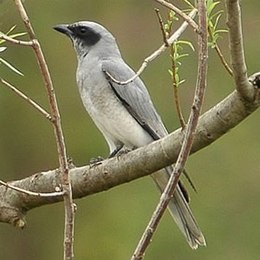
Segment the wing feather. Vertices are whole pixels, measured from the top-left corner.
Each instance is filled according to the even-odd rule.
[[[119,81],[125,81],[134,76],[135,75],[134,71],[121,60],[106,60],[102,62],[102,69],[112,89],[125,107],[129,112],[142,127],[151,135],[154,140],[156,140],[167,135],[167,131],[164,126],[160,117],[156,111],[149,94],[143,82],[139,77],[129,84],[123,85],[118,84],[108,77],[105,73],[106,72],[111,76]]]

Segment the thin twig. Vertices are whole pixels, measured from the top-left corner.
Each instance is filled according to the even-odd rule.
[[[198,120],[202,105],[206,86],[207,64],[208,55],[207,36],[207,18],[205,0],[198,0],[199,19],[200,31],[199,35],[198,44],[199,51],[198,68],[198,74],[195,93],[192,106],[190,115],[184,137],[183,143],[177,160],[172,174],[166,187],[164,191],[161,196],[160,201],[155,210],[150,221],[145,230],[132,257],[132,260],[139,260],[143,259],[146,250],[159,223],[162,216],[166,209],[168,204],[171,199],[175,189],[180,177],[182,171],[190,153]],[[201,243],[205,242],[203,237]]]
[[[175,75],[176,75],[176,65],[174,59],[174,55],[176,50],[175,47],[174,42],[170,47],[172,71],[172,76],[173,94],[176,108],[178,119],[179,117],[180,124],[182,128],[183,129],[184,129],[186,124],[183,115],[180,103],[180,99],[178,89],[177,83]]]
[[[162,30],[163,42],[164,42],[166,47],[169,47],[168,39],[167,34],[165,30],[163,22],[159,9],[156,8],[155,11],[158,18],[158,19],[160,26],[161,32]]]
[[[108,78],[119,85],[125,85],[130,83],[140,76],[140,75],[144,70],[147,67],[148,63],[152,61],[163,53],[167,48],[164,43],[160,48],[153,52],[151,55],[144,59],[144,61],[139,69],[133,77],[125,81],[120,81],[116,79],[110,74],[106,71],[104,71]],[[188,23],[185,21],[171,36],[167,41],[168,43],[168,45],[170,45],[177,40],[180,36],[186,29],[188,27]],[[197,9],[195,9],[190,12],[189,16],[191,19],[194,18],[197,12]]]
[[[177,112],[178,117],[180,122],[181,127],[184,129],[185,125],[185,121],[182,113],[180,103],[180,99],[178,93],[178,89],[176,77],[176,66],[174,58],[175,52],[175,46],[174,42],[169,46],[168,41],[168,35],[170,35],[171,34],[172,26],[169,26],[168,30],[166,32],[159,9],[155,9],[156,13],[158,17],[159,25],[160,23],[160,28],[162,32],[163,40],[165,44],[165,46],[169,47],[170,47],[170,53],[172,68],[172,78],[173,92],[174,100]],[[170,15],[169,18],[170,20]]]
[[[175,58],[175,52],[177,51],[175,42],[171,44],[170,49],[171,64],[172,72],[172,79],[173,95],[176,109],[178,118],[179,118],[180,124],[182,128],[183,129],[184,129],[186,124],[184,119],[180,103],[180,99],[179,95],[176,75],[177,73],[176,62],[174,56]],[[169,29],[169,33],[171,32],[172,28],[172,22],[171,25]],[[170,19],[170,12],[169,14],[169,21]]]
[[[214,45],[214,49],[215,49],[221,61],[221,62],[227,71],[231,76],[233,76],[233,72],[232,70],[225,59],[225,58],[220,49],[217,43],[217,41]],[[209,35],[211,39],[212,40],[213,40],[212,29],[211,31],[210,26],[208,29]]]
[[[1,180],[0,181],[0,185],[2,185],[6,187],[14,190],[31,196],[44,197],[52,197],[63,196],[64,194],[64,192],[63,191],[57,192],[44,193],[38,192],[34,192],[17,187],[7,183]]]
[[[193,28],[195,32],[199,32],[199,29],[197,24],[190,15],[185,14],[184,12],[172,4],[166,1],[162,0],[154,0],[157,2],[173,11],[180,16]]]
[[[6,86],[23,99],[31,105],[45,117],[49,120],[52,121],[52,118],[50,114],[44,109],[34,101],[19,90],[11,84],[5,80],[1,78],[0,77],[0,82],[4,85]]]
[[[0,39],[2,39],[10,43],[24,46],[32,46],[33,44],[33,42],[31,41],[25,41],[17,40],[11,37],[10,37],[7,35],[0,32]]]
[[[228,72],[230,75],[231,76],[233,77],[233,72],[231,68],[225,59],[225,58],[220,49],[217,43],[216,43],[214,48],[216,51],[220,59],[222,64],[223,64],[225,68]]]
[[[72,197],[72,193],[71,184],[69,176],[69,169],[65,146],[64,137],[61,125],[61,121],[55,93],[47,64],[45,59],[40,45],[36,37],[28,16],[25,10],[21,0],[14,0],[18,10],[30,37],[33,42],[33,48],[41,71],[45,84],[48,95],[49,102],[51,110],[51,116],[53,119],[52,123],[54,130],[55,135],[60,167],[62,188],[64,192],[64,196],[65,218],[64,241],[64,259],[69,260],[74,258],[73,248],[74,236],[74,206]]]

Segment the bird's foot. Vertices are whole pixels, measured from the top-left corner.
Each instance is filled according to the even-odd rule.
[[[126,154],[131,151],[134,150],[129,148],[128,148],[124,146],[120,146],[118,147],[109,155],[108,159],[115,157],[119,158],[120,156]]]
[[[91,158],[89,162],[90,166],[90,168],[94,167],[103,163],[101,162],[105,159],[103,157],[99,156],[95,158]]]
[[[129,152],[133,150],[125,147],[124,148],[117,152],[116,156],[119,157],[122,155],[129,153]]]
[[[68,157],[67,160],[68,165],[69,169],[72,169],[76,167],[73,161],[72,157]]]
[[[109,158],[113,158],[114,157],[122,150],[123,146],[121,143],[120,145],[118,145],[114,151],[112,151],[108,157]]]

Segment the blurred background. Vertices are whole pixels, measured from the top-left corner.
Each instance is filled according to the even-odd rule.
[[[190,157],[187,168],[198,190],[197,194],[190,189],[192,199],[191,206],[207,240],[207,247],[194,251],[190,249],[168,213],[164,216],[157,232],[146,254],[146,259],[258,259],[260,254],[260,191],[259,187],[260,175],[259,153],[260,155],[259,110],[229,133],[210,146]],[[108,149],[104,140],[86,113],[80,99],[75,80],[76,58],[69,40],[51,28],[60,23],[69,23],[81,20],[91,20],[99,22],[109,29],[116,37],[125,60],[137,71],[144,58],[162,44],[162,38],[154,8],[159,6],[164,17],[167,12],[153,1],[84,0],[50,0],[38,1],[26,0],[25,5],[38,38],[42,45],[54,83],[61,114],[68,154],[77,166],[86,165],[92,157],[108,156]],[[129,259],[158,201],[159,196],[150,178],[146,177],[101,193],[76,201],[78,210],[76,216],[75,239],[75,259]],[[0,161],[1,169],[0,178],[5,181],[23,178],[37,172],[58,167],[57,155],[52,127],[48,121],[4,86],[0,86]],[[28,226],[22,231],[5,224],[0,224],[0,259],[14,260],[19,259],[62,259],[64,215],[63,203],[33,209],[27,217]],[[48,110],[48,103],[42,79],[32,50],[28,47],[19,47],[6,44],[9,48],[0,55],[24,73],[24,77],[19,76],[0,64],[0,76],[12,83]],[[179,127],[172,96],[172,91],[168,69],[170,65],[169,53],[166,53],[148,66],[142,77],[167,127],[171,131]],[[260,2],[256,0],[242,2],[245,48],[249,75],[259,70],[259,53],[260,39],[258,35],[260,23]],[[214,51],[210,50],[208,87],[203,109],[204,112],[221,100],[235,88],[230,77],[221,65]],[[189,57],[182,60],[180,76],[187,81],[180,88],[181,101],[185,117],[188,117],[196,78],[197,54],[185,47],[183,51],[189,53]],[[0,30],[6,33],[13,25],[17,25],[15,32],[25,31],[13,1],[1,0],[0,5]],[[182,40],[191,40],[196,48],[196,36],[190,29],[183,35]],[[229,61],[227,33],[219,43]],[[225,28],[225,15],[223,15],[221,28]],[[183,1],[175,1],[181,6]],[[222,3],[219,8],[225,8]]]

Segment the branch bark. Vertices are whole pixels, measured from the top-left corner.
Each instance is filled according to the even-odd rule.
[[[63,190],[63,196],[65,212],[64,242],[64,260],[70,260],[74,259],[73,245],[74,239],[74,217],[75,213],[74,210],[74,206],[72,198],[72,190],[70,180],[69,171],[69,167],[67,158],[65,142],[63,132],[61,125],[61,121],[60,114],[53,85],[52,81],[46,61],[40,44],[36,37],[35,33],[25,9],[21,0],[14,0],[15,5],[16,5],[19,12],[21,18],[26,28],[32,43],[32,47],[36,56],[40,71],[43,77],[48,97],[51,113],[51,120],[55,136],[57,150],[59,162],[59,171],[61,176],[60,181],[62,187],[58,190]],[[21,225],[23,221],[19,221]]]
[[[74,198],[81,198],[99,192],[104,191],[116,186],[142,177],[150,174],[175,162],[180,150],[183,137],[182,130],[179,129],[162,139],[124,155],[104,161],[99,165],[93,167],[87,166],[73,168],[69,171]],[[244,99],[236,90],[215,106],[200,117],[193,144],[191,154],[196,152],[215,141],[237,125],[257,109],[260,105],[260,95],[255,95],[255,100]],[[25,226],[25,214],[31,209],[44,205],[62,201],[63,197],[52,197],[48,198],[40,197],[34,197],[14,191],[3,186],[0,186],[0,222],[9,223],[21,228]],[[59,169],[44,172],[40,172],[24,179],[10,182],[11,185],[35,192],[52,192],[60,189],[60,178]],[[260,89],[250,84],[248,91],[254,93]],[[260,73],[253,75],[254,78],[259,78]],[[259,82],[251,78],[252,82]]]
[[[240,94],[246,99],[252,100],[255,94],[250,91],[250,84],[247,75],[247,69],[245,60],[243,43],[242,26],[241,17],[240,0],[226,0],[227,16],[227,25],[229,29],[229,42],[231,58],[231,61],[233,69],[233,74],[237,89]]]

